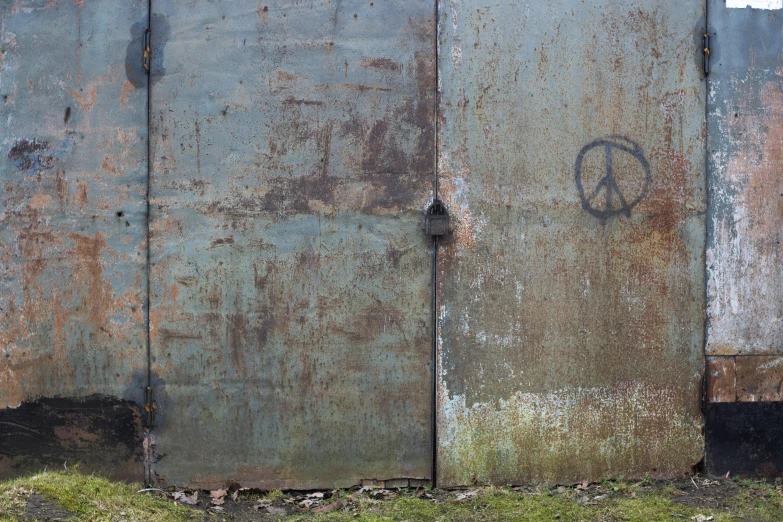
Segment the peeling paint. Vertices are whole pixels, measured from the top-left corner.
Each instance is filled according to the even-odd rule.
[[[708,334],[706,352],[713,355],[783,354],[783,270],[779,261],[783,236],[783,178],[779,175],[783,167],[783,100],[781,60],[783,14],[744,10],[718,11],[711,18],[712,30],[721,34],[742,36],[743,45],[733,45],[728,39],[715,39],[714,60],[721,65],[711,77],[708,110],[710,197],[707,261],[708,285]]]

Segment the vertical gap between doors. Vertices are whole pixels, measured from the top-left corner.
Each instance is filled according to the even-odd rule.
[[[438,441],[437,410],[438,370],[439,366],[438,353],[438,254],[439,240],[438,236],[432,236],[432,268],[431,283],[432,287],[431,308],[432,338],[432,389],[431,393],[432,407],[432,461],[431,470],[433,487],[437,487],[437,459]],[[434,157],[433,201],[438,200],[439,196],[439,96],[439,43],[439,30],[440,0],[435,0],[434,11],[435,36],[434,49],[435,82],[434,89]]]

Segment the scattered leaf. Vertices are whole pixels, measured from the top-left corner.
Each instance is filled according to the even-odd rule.
[[[458,494],[456,497],[456,501],[459,502],[468,499],[473,498],[477,496],[479,492],[478,490],[474,490]]]
[[[219,490],[214,490],[210,492],[210,497],[214,499],[218,499],[224,497],[227,493],[227,489],[217,489]]]
[[[329,513],[343,508],[343,502],[338,500],[325,506],[314,509],[314,512],[319,513]]]
[[[198,498],[198,493],[199,492],[195,491],[190,495],[183,491],[177,491],[172,494],[172,498],[176,501],[178,501],[183,504],[192,505],[196,505],[199,503]]]
[[[219,506],[224,504],[225,503],[225,499],[223,498],[212,498],[211,500],[211,504],[215,506]]]

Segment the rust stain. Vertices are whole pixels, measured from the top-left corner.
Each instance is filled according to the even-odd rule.
[[[129,95],[135,88],[131,82],[126,79],[121,86],[120,107],[122,108],[126,105]]]
[[[316,90],[322,90],[333,89],[333,88],[350,90],[363,91],[369,91],[390,92],[394,89],[364,84],[340,83],[336,83],[334,84],[317,85]]]
[[[86,95],[74,90],[68,91],[71,96],[78,102],[80,109],[87,111],[92,109],[97,100],[97,89],[96,85],[90,85],[87,89]]]
[[[737,401],[742,402],[783,402],[783,357],[777,356],[736,356],[736,377]]]
[[[101,165],[101,168],[106,172],[115,175],[119,173],[118,169],[113,165],[111,163],[111,159],[108,155],[103,158]]]
[[[391,72],[400,72],[401,68],[399,63],[397,60],[390,58],[366,58],[361,60],[360,65],[363,67],[376,69]]]
[[[74,241],[74,245],[70,252],[74,257],[81,269],[72,276],[77,289],[81,288],[87,290],[84,302],[90,322],[97,330],[108,325],[108,315],[113,308],[112,293],[111,285],[103,279],[103,264],[102,255],[106,245],[105,238],[99,231],[92,236],[88,236],[71,232],[68,237]]]
[[[709,402],[735,402],[737,398],[737,377],[735,367],[735,357],[707,357],[707,398]]]
[[[82,208],[88,204],[89,190],[89,186],[86,182],[80,181],[76,181],[77,189],[75,202],[78,207]]]
[[[298,99],[293,97],[289,97],[283,100],[283,104],[288,105],[301,105],[320,106],[324,105],[324,102],[319,100],[314,100]]]

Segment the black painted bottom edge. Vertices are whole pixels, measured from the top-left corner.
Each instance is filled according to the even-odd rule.
[[[783,402],[735,402],[731,403],[707,403],[705,413],[706,471],[710,476],[722,476],[728,473],[732,476],[767,478],[780,477],[783,473]]]

